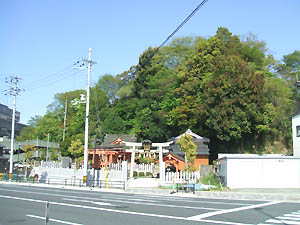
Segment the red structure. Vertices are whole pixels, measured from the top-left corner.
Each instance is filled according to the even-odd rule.
[[[88,157],[92,162],[92,167],[98,169],[98,168],[107,167],[112,163],[118,163],[124,161],[129,161],[131,157],[131,152],[126,152],[126,148],[124,142],[125,141],[136,141],[136,137],[133,135],[125,135],[111,134],[107,134],[105,137],[103,144],[94,148],[92,148],[88,149]]]

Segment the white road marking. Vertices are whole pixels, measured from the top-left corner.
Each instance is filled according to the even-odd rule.
[[[75,199],[67,198],[62,198],[63,200],[72,201],[83,202],[95,204],[99,205],[108,206],[112,206],[112,204],[110,203],[102,202],[98,202],[86,200]]]
[[[49,221],[60,223],[64,224],[73,225],[83,225],[81,224],[75,223],[61,220],[53,219],[49,218]],[[25,215],[28,217],[40,219],[45,220],[45,217],[43,217],[32,215]]]
[[[58,202],[50,202],[50,204],[54,205],[58,205],[70,207],[86,209],[90,209],[94,210],[110,212],[115,213],[119,213],[132,215],[145,216],[153,217],[170,219],[181,220],[191,220],[193,219],[182,217],[172,216],[166,215],[147,213],[136,212],[117,210],[115,209],[101,208],[89,206],[79,205],[70,204]],[[0,195],[0,198],[4,198],[11,199],[27,201],[34,202],[43,203],[47,202],[47,201],[32,199],[18,197],[10,196]],[[249,224],[230,222],[218,221],[197,219],[196,221],[211,223],[219,224],[238,225],[249,225]],[[68,223],[71,224],[73,223]]]
[[[284,224],[293,225],[300,225],[300,222],[296,221],[281,220],[271,219],[266,221],[268,223]]]
[[[131,204],[149,205],[154,206],[169,207],[174,208],[178,208],[197,209],[201,209],[214,211],[218,210],[222,210],[221,209],[213,208],[202,207],[184,206],[172,205],[164,204],[160,204],[141,202],[127,201],[111,199],[107,199],[103,198],[99,199],[88,197],[71,196],[67,195],[58,194],[48,193],[35,192],[27,191],[13,190],[1,189],[0,187],[0,190],[3,190],[13,192],[25,193],[41,195],[63,197],[67,197],[83,199],[100,200],[104,200],[108,201],[124,203]]]
[[[300,218],[294,217],[288,217],[286,213],[284,216],[280,216],[275,218],[277,219],[281,219],[294,220],[299,220],[300,222]]]
[[[131,193],[132,196],[143,196],[143,198],[151,198],[160,200],[177,201],[187,202],[204,203],[214,204],[235,205],[252,205],[248,203],[240,203],[228,202],[208,201],[202,201],[202,199],[207,199],[203,197],[202,197],[196,200],[186,200],[187,198],[180,197],[174,196],[164,196],[158,195],[148,196],[144,194],[135,194]],[[50,188],[48,188],[48,191],[57,192],[66,192],[66,190],[69,192],[67,193],[74,193],[78,194],[82,192],[76,191],[71,191],[71,189],[67,189],[61,190],[54,190]],[[128,197],[127,196],[125,197],[119,196],[121,197],[116,197],[115,195],[105,194],[105,198],[106,197],[110,197],[116,199],[126,199],[127,201]],[[94,195],[92,196],[99,195],[104,196],[103,194],[100,194],[96,192],[85,192],[85,194],[90,195]],[[38,190],[43,190],[44,192],[44,189],[32,186],[31,186],[33,189]],[[217,199],[219,198],[215,198],[211,197],[208,199]],[[126,192],[120,192],[119,193],[123,194]],[[151,201],[158,202],[157,200],[153,200]],[[1,189],[0,187],[0,190],[8,190],[6,189]],[[21,189],[21,185],[19,188]]]
[[[273,201],[275,202],[270,202],[266,203],[253,205],[249,206],[242,207],[230,209],[222,210],[214,212],[205,213],[198,215],[190,217],[187,217],[192,220],[197,220],[213,216],[222,214],[235,212],[244,210],[253,209],[255,208],[267,206],[282,203],[278,201]]]

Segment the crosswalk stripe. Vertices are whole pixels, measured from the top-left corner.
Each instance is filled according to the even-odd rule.
[[[278,219],[282,219],[285,220],[283,219],[292,220],[299,220],[300,222],[300,218],[290,217],[286,216],[289,214],[286,214],[286,215],[278,217],[275,218]]]
[[[281,220],[271,219],[266,221],[267,223],[271,223],[282,224],[295,225],[300,225],[300,221],[295,221]]]

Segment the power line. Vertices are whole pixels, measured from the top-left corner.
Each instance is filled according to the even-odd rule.
[[[152,55],[150,55],[150,56],[146,62],[141,65],[141,67],[143,67],[148,63],[149,63],[152,58],[156,55],[160,48],[164,46],[181,28],[193,17],[196,13],[208,0],[204,0],[188,15],[174,31],[159,45],[160,46],[156,48]],[[138,70],[134,71],[137,72],[137,71]]]
[[[158,50],[168,42],[170,38],[174,36],[176,32],[177,33],[196,13],[208,0],[204,0],[191,12],[177,28],[164,40],[158,48]]]
[[[71,66],[69,66],[69,67],[62,70],[58,72],[48,75],[49,76],[42,77],[42,75],[40,75],[38,76],[43,78],[39,79],[38,79],[26,85],[25,86],[26,89],[30,89],[40,86],[38,85],[42,85],[50,81],[57,79],[59,79],[64,75],[71,72]]]
[[[57,82],[65,79],[71,76],[81,73],[83,71],[75,71],[71,70],[66,72],[58,75],[60,76],[58,77],[54,77],[44,81],[41,83],[37,83],[31,86],[28,86],[27,88],[29,87],[30,89],[31,90],[40,88],[48,86],[54,83],[58,83]]]

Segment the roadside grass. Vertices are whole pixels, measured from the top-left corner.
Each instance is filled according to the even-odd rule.
[[[201,179],[201,184],[212,186],[212,187],[209,188],[208,191],[222,191],[226,189],[226,187],[223,187],[223,186],[220,179],[213,173],[210,173],[210,174],[202,178]]]

